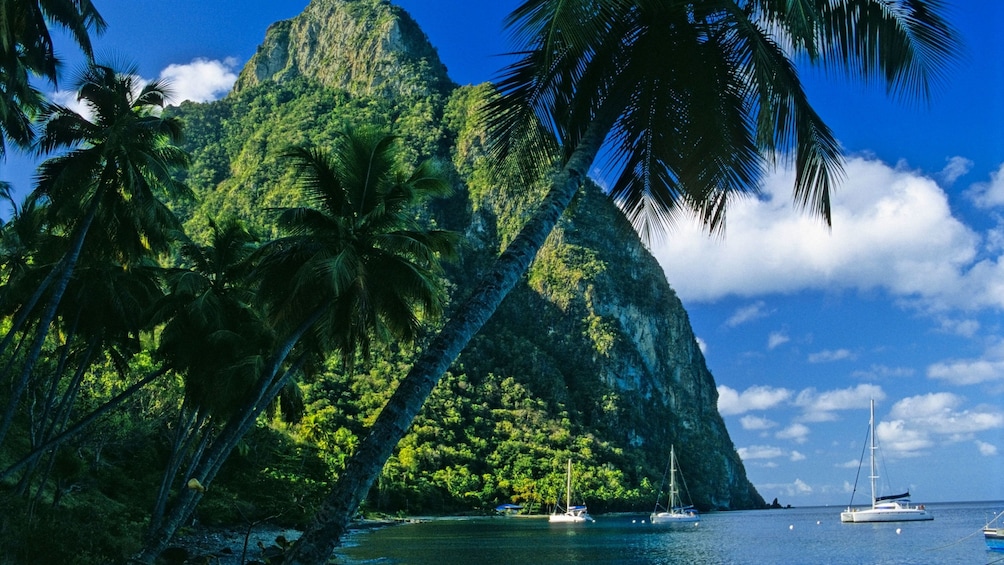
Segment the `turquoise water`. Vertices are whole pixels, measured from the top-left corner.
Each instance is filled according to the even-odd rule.
[[[699,526],[676,526],[671,529],[642,522],[648,515],[598,515],[594,524],[551,524],[543,517],[439,519],[352,533],[339,551],[339,562],[351,564],[384,564],[505,563],[732,564],[977,564],[1004,563],[1004,553],[987,551],[982,535],[982,526],[996,512],[1004,510],[1004,501],[928,504],[936,519],[926,522],[874,524],[841,524],[839,507],[816,507],[775,510],[705,513]]]

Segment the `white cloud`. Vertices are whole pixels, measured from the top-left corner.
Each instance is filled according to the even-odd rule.
[[[775,434],[775,437],[779,439],[788,439],[798,443],[805,443],[807,440],[811,430],[803,424],[799,423],[795,423],[780,431]]]
[[[871,399],[883,400],[886,395],[880,386],[871,384],[860,384],[854,387],[820,392],[813,388],[805,389],[799,392],[794,401],[795,405],[801,407],[803,411],[802,421],[816,422],[833,420],[837,418],[832,413],[837,411],[866,409],[869,405]]]
[[[186,64],[171,64],[160,73],[160,78],[168,82],[172,104],[179,104],[184,101],[205,102],[215,100],[228,92],[236,81],[237,77],[235,70],[237,63],[236,59],[228,58],[223,61],[198,58]]]
[[[846,349],[839,349],[835,350],[826,350],[811,354],[808,357],[808,362],[813,363],[824,363],[845,360],[854,359],[854,354],[850,351]]]
[[[969,385],[987,382],[1004,380],[1004,361],[997,360],[993,361],[984,359],[949,361],[936,363],[928,367],[927,373],[929,378],[944,380],[956,385]]]
[[[718,403],[718,410],[721,415],[737,415],[753,410],[765,410],[773,407],[787,400],[793,394],[790,390],[782,388],[774,388],[767,386],[752,386],[741,393],[724,385],[717,386],[719,396]]]
[[[695,339],[700,350],[703,355],[707,355],[707,345],[706,341],[699,337],[695,337]]]
[[[938,175],[941,180],[947,184],[951,185],[959,178],[968,173],[972,168],[974,164],[972,160],[959,156],[956,156],[946,159],[946,166]]]
[[[652,249],[683,302],[713,301],[729,295],[754,297],[772,293],[788,293],[810,289],[831,291],[848,290],[870,291],[880,289],[929,313],[956,308],[1004,307],[1004,258],[982,256],[984,239],[952,214],[946,192],[930,177],[869,158],[853,157],[846,162],[846,179],[833,195],[833,228],[829,231],[819,221],[791,209],[792,172],[780,171],[766,179],[763,198],[737,201],[730,208],[725,238],[711,238],[696,228],[688,228],[685,223]],[[1004,173],[999,172],[980,194],[1004,204],[1004,186],[997,187],[1004,184]]]
[[[758,490],[764,493],[771,493],[766,496],[778,495],[792,497],[808,495],[813,493],[813,488],[801,479],[796,479],[791,483],[770,483],[757,485]],[[785,504],[781,500],[780,504]]]
[[[743,429],[752,431],[761,430],[765,430],[776,426],[776,423],[766,418],[749,415],[747,415],[740,418],[740,423]]]
[[[805,455],[797,451],[793,450],[791,453],[789,460],[793,462],[801,461],[806,459]]]
[[[790,337],[786,333],[778,331],[779,332],[771,332],[768,337],[768,349],[772,350],[790,341]]]
[[[983,208],[992,208],[1004,206],[1004,164],[1002,164],[997,171],[993,172],[989,181],[972,185],[966,192],[966,196],[970,198],[976,206]]]
[[[950,443],[973,440],[976,433],[1004,429],[1004,412],[997,406],[982,405],[967,409],[961,407],[965,400],[957,395],[941,392],[905,398],[894,404],[888,416],[890,420],[878,422],[876,434],[884,453],[900,457],[917,455],[930,449],[940,442]]]
[[[767,317],[770,313],[767,309],[764,301],[758,301],[739,309],[724,323],[729,327],[734,327],[759,319]]]
[[[992,456],[998,453],[997,447],[995,445],[982,441],[976,440],[975,442],[979,451],[981,455],[988,456]]]
[[[743,461],[758,459],[770,459],[784,457],[786,453],[781,448],[773,446],[757,445],[748,447],[741,447],[736,450]]]

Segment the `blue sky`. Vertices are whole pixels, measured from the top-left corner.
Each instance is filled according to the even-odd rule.
[[[961,32],[966,50],[929,103],[889,99],[879,85],[862,85],[807,69],[802,70],[811,100],[845,147],[847,176],[835,195],[832,231],[791,208],[791,171],[778,170],[767,179],[762,198],[737,203],[731,209],[724,238],[709,238],[694,226],[681,225],[652,249],[684,303],[719,388],[719,408],[754,484],[766,499],[794,505],[846,505],[867,428],[869,398],[875,399],[882,458],[881,482],[889,492],[909,488],[917,501],[1004,500],[1004,282],[1004,50],[995,36],[1004,15],[1004,3],[993,0],[950,0],[950,17]],[[169,5],[121,0],[95,0],[110,27],[95,43],[101,59],[135,62],[143,78],[169,78],[181,99],[210,100],[224,96],[272,22],[299,14],[307,1],[176,0]],[[500,23],[515,1],[398,0],[421,24],[458,84],[491,80],[504,63],[497,55],[508,50]],[[31,167],[14,157],[0,171],[0,178],[27,187]]]

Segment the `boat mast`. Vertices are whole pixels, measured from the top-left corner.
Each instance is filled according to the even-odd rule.
[[[877,448],[876,444],[874,418],[874,399],[871,399],[870,410],[870,477],[871,487],[872,507],[874,508],[876,501],[876,481],[878,477],[876,468],[875,453]]]
[[[565,512],[571,512],[571,458],[568,461],[568,483],[565,487]],[[873,484],[871,490],[874,491],[874,488]]]
[[[675,446],[671,445],[670,478],[670,489],[669,506],[668,511],[673,512],[674,506],[676,503],[677,495],[675,483],[676,466],[675,453]]]

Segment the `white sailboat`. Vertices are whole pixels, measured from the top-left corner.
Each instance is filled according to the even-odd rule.
[[[876,466],[876,453],[877,447],[875,433],[874,400],[871,401],[869,432],[870,442],[870,476],[872,503],[871,508],[854,508],[850,506],[841,513],[841,522],[850,523],[883,522],[914,521],[933,520],[934,516],[925,509],[924,505],[911,506],[908,499],[910,495],[908,491],[901,494],[886,496],[876,496],[876,482],[878,478]]]
[[[675,455],[675,448],[671,444],[671,453],[669,465],[670,476],[668,506],[661,512],[658,497],[655,508],[650,517],[650,523],[655,524],[699,523],[700,519],[698,511],[691,505],[684,506],[676,480],[676,474],[678,470],[678,466]]]
[[[565,510],[561,512],[560,505],[556,505],[555,511],[549,517],[549,522],[556,523],[573,523],[594,522],[594,519],[588,514],[586,505],[571,505],[572,477],[572,472],[571,459],[569,459],[567,470],[566,493]]]

